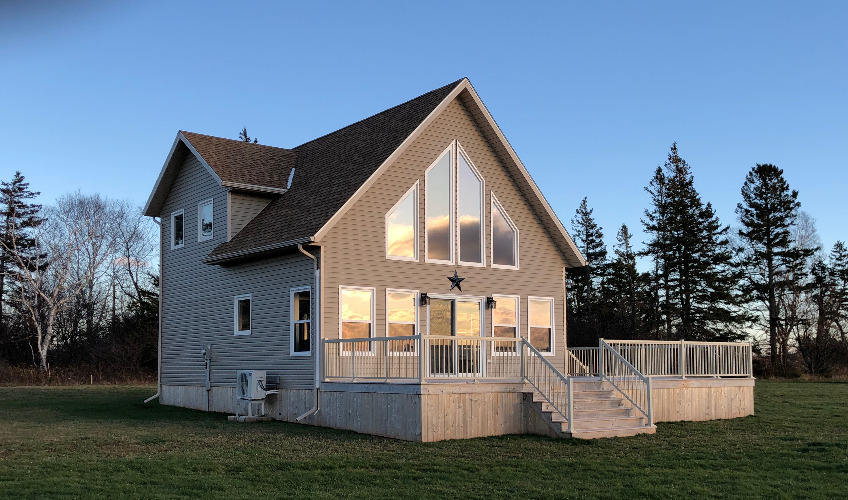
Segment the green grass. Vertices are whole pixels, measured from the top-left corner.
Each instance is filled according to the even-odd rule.
[[[848,383],[756,382],[756,416],[724,421],[658,424],[657,435],[588,441],[557,440],[533,436],[512,436],[432,443],[412,443],[334,430],[277,422],[258,424],[229,424],[224,416],[140,402],[154,391],[151,387],[112,386],[31,388],[0,388],[0,498],[290,498],[512,498],[848,498]]]

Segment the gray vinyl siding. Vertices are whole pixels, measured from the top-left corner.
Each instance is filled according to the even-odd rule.
[[[323,307],[325,320],[322,337],[338,339],[338,285],[375,287],[376,336],[385,336],[385,288],[414,289],[431,294],[454,294],[466,296],[520,295],[520,333],[526,338],[528,331],[528,296],[550,297],[554,299],[555,356],[548,358],[559,367],[563,367],[565,348],[565,297],[563,272],[565,260],[543,228],[537,216],[479,130],[468,111],[458,100],[454,100],[377,180],[328,233],[322,241],[324,290]],[[425,263],[425,171],[454,139],[458,140],[485,180],[485,267]],[[419,218],[418,262],[389,260],[385,256],[385,214],[416,181],[420,181],[418,194]],[[491,196],[493,192],[519,230],[519,270],[491,268]],[[455,269],[463,276],[462,293],[449,292],[450,282],[446,279]],[[426,333],[427,307],[419,308],[419,329]],[[491,336],[492,311],[486,309],[484,335]]]
[[[169,193],[163,209],[161,230],[163,263],[162,276],[162,383],[166,385],[204,385],[206,377],[202,349],[211,345],[211,381],[213,386],[234,386],[237,369],[265,369],[270,376],[279,376],[283,388],[309,388],[313,386],[314,357],[290,357],[289,301],[291,287],[314,286],[313,261],[299,252],[227,268],[203,263],[203,259],[217,246],[227,240],[227,191],[223,189],[193,155],[188,155]],[[252,294],[252,334],[248,336],[234,336],[234,296]],[[213,240],[198,242],[197,233],[198,202],[214,199]],[[170,249],[171,213],[181,209],[185,211],[185,246],[174,250]]]
[[[263,209],[270,203],[271,198],[267,197],[235,192],[230,192],[229,234],[228,239],[231,239],[235,235]]]

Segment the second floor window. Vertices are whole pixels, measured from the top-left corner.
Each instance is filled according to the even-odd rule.
[[[183,247],[184,243],[184,211],[182,210],[171,213],[171,248],[175,249]]]
[[[213,200],[210,199],[200,203],[198,206],[198,242],[213,239]]]

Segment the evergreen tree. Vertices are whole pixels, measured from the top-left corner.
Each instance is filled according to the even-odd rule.
[[[571,222],[576,242],[586,261],[586,266],[572,271],[573,282],[574,312],[591,316],[593,305],[597,305],[598,299],[597,295],[604,277],[607,257],[607,251],[603,239],[602,228],[597,225],[592,214],[594,209],[588,209],[587,198],[584,197]]]
[[[239,136],[239,140],[243,141],[242,142],[258,144],[258,139],[256,138],[251,139],[248,134],[246,127],[243,127],[242,131],[240,131]]]
[[[616,338],[639,338],[640,330],[638,322],[639,312],[638,305],[641,279],[636,266],[636,256],[631,243],[632,236],[626,224],[622,224],[616,236],[617,243],[614,247],[615,259],[610,263],[608,284],[605,290],[605,295],[610,304],[611,314],[613,318],[614,329],[617,333]]]
[[[781,169],[771,164],[757,164],[747,175],[741,190],[743,202],[738,204],[736,210],[742,225],[739,234],[746,246],[744,265],[746,273],[746,291],[766,306],[772,367],[785,367],[785,359],[779,358],[779,324],[781,317],[778,298],[803,277],[798,271],[804,268],[804,264],[816,249],[793,246],[792,229],[796,223],[800,204],[797,200],[798,192],[790,189]]]
[[[29,190],[29,184],[20,172],[16,171],[12,180],[8,182],[4,181],[0,182],[0,216],[4,222],[2,233],[0,233],[0,332],[4,331],[6,326],[5,317],[8,302],[7,297],[15,282],[16,261],[12,252],[12,248],[21,253],[37,251],[36,247],[37,243],[31,236],[31,231],[41,225],[45,220],[40,216],[41,206],[30,201],[41,193]]]
[[[646,190],[651,196],[653,207],[645,212],[645,229],[651,238],[644,253],[654,260],[653,294],[658,310],[651,320],[658,329],[658,337],[698,340],[726,340],[740,337],[738,327],[746,318],[739,313],[738,296],[734,292],[738,277],[730,265],[732,254],[727,238],[728,227],[722,226],[710,204],[704,204],[694,186],[694,179],[689,166],[678,154],[676,142],[671,148],[667,160],[662,168],[658,167]]]

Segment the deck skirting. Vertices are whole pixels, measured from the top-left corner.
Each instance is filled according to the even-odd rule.
[[[538,416],[525,399],[530,388],[524,383],[435,383],[431,384],[341,383],[325,383],[320,393],[320,410],[300,423],[340,429],[406,440],[427,442],[511,434],[529,434],[552,435],[549,425]],[[653,412],[655,422],[736,418],[754,414],[753,379],[654,379],[653,384]],[[162,404],[233,414],[236,410],[235,388],[231,386],[214,386],[208,393],[203,386],[173,386],[163,385],[160,400]],[[266,398],[266,414],[274,419],[291,422],[314,407],[315,391],[306,389],[281,389],[279,394]]]

